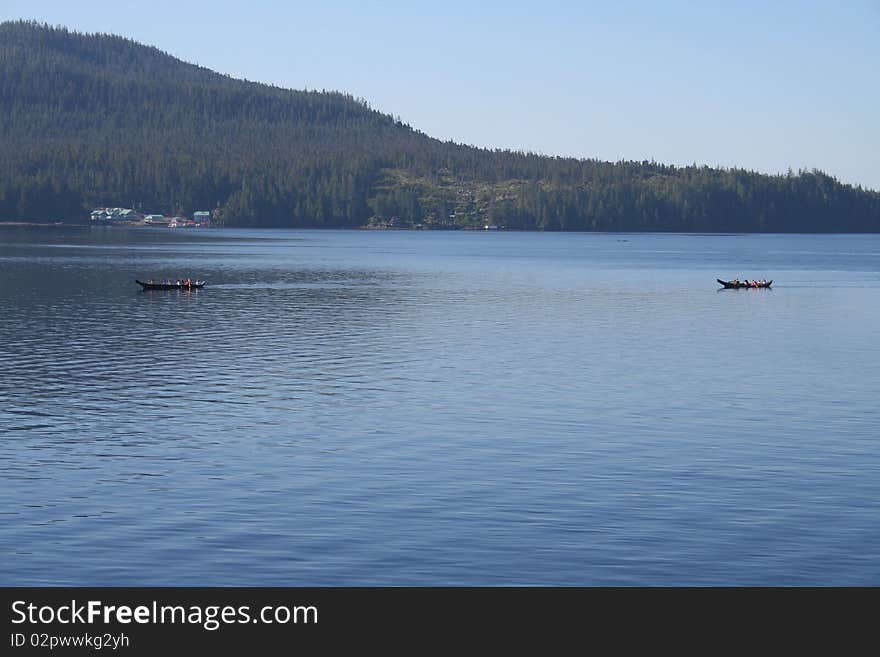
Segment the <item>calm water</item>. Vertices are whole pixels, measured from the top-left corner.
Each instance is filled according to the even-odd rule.
[[[0,227],[0,585],[477,585],[549,584],[562,585],[880,585],[880,236],[741,236],[271,231],[92,230]],[[197,276],[211,283],[199,292],[141,292],[133,278]],[[715,277],[773,277],[773,290],[718,290]]]

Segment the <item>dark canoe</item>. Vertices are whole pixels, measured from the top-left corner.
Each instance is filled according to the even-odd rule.
[[[172,283],[172,284],[155,283],[143,282],[136,279],[136,282],[145,290],[182,290],[199,289],[205,286],[206,281],[198,281],[194,282],[190,285]]]
[[[772,280],[754,285],[724,281],[720,279],[716,279],[718,283],[727,289],[737,289],[744,288],[755,289],[770,288],[773,282]]]

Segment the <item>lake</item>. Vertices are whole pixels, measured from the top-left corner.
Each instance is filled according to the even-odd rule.
[[[0,585],[880,585],[880,235],[715,235],[372,231],[325,231],[0,227]],[[134,278],[207,278],[208,287],[192,292],[140,290]],[[773,278],[771,290],[720,290],[715,278]]]

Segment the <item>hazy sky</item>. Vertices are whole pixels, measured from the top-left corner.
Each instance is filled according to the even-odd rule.
[[[845,181],[880,190],[880,0],[825,1],[555,2],[434,1],[336,2],[138,0],[0,0],[0,20],[29,18],[84,31],[121,34],[231,76],[296,88],[348,91],[434,137],[482,146],[520,149],[555,155],[736,166],[768,172],[817,167]]]

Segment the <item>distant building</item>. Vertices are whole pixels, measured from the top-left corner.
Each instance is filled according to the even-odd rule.
[[[90,213],[90,217],[93,222],[133,222],[139,220],[140,216],[138,212],[132,209],[116,207],[114,208],[97,208]]]

